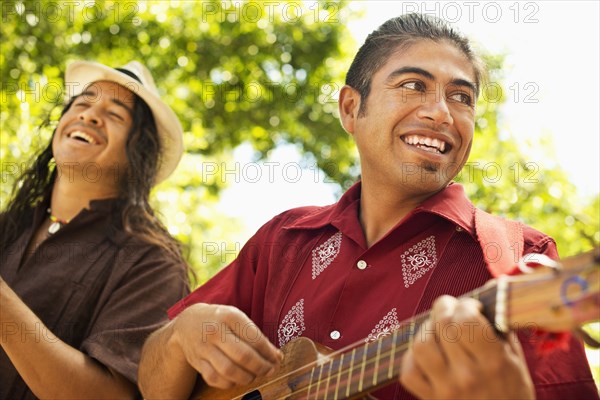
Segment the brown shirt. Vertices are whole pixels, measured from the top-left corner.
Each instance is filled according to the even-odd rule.
[[[137,369],[141,348],[147,336],[167,321],[166,309],[189,292],[185,266],[161,249],[132,237],[120,229],[118,200],[91,201],[90,209],[83,210],[73,220],[43,242],[30,255],[24,255],[35,230],[47,216],[45,204],[35,210],[34,223],[0,257],[0,274],[7,283],[44,323],[49,330],[63,341],[122,374],[133,382],[137,382]],[[0,399],[30,399],[35,398],[18,374],[4,351],[0,348]],[[24,334],[23,340],[47,340],[52,337],[42,328]],[[3,327],[3,334],[10,334],[10,327]]]

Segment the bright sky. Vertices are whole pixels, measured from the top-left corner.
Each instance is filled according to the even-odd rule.
[[[556,162],[565,170],[582,195],[590,196],[600,192],[599,62],[600,38],[598,19],[600,10],[598,1],[503,1],[491,2],[469,1],[433,2],[413,1],[354,1],[350,6],[366,10],[364,17],[348,24],[358,43],[362,43],[366,35],[390,17],[412,11],[434,14],[452,23],[489,53],[507,53],[504,84],[507,100],[501,111],[504,118],[502,128],[525,144],[530,143],[530,160],[550,167]],[[241,147],[235,154],[242,167],[242,174],[239,183],[228,181],[232,185],[223,193],[220,207],[225,213],[241,218],[250,234],[275,214],[295,206],[328,204],[335,201],[333,186],[322,183],[323,176],[312,169],[300,170],[298,162],[300,158],[290,145],[276,150],[268,161],[275,163],[264,169],[259,180],[254,167],[243,170],[245,163],[250,162],[252,152],[249,147]],[[554,141],[555,155],[536,152],[536,143]]]
[[[361,1],[356,3],[367,10],[366,18],[350,25],[361,43],[369,32],[392,16],[412,11],[432,14],[451,22],[480,46],[492,54],[502,53],[507,54],[504,85],[507,100],[502,109],[504,127],[515,137],[532,143],[554,141],[557,163],[566,170],[582,194],[591,195],[600,192],[600,118],[599,73],[600,33],[599,27],[600,1],[448,1],[444,2],[400,1]],[[552,155],[536,153],[534,146],[530,161],[550,165]]]

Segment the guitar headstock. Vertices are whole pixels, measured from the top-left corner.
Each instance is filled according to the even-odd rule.
[[[512,276],[503,276],[498,279],[498,290],[505,291],[505,313],[503,323],[508,327],[515,329],[532,328],[550,332],[559,332],[572,331],[586,323],[600,320],[600,247],[589,252],[565,259],[559,264],[539,255],[527,255],[520,268],[528,273]],[[527,268],[533,264],[538,264],[538,268]]]

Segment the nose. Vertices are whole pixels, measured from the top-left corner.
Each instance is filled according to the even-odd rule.
[[[440,94],[439,91],[435,91],[422,96],[422,103],[417,112],[418,117],[432,121],[437,125],[441,125],[445,124],[449,125],[453,125],[453,119],[446,100],[443,95]]]
[[[92,105],[80,111],[78,117],[80,120],[86,123],[96,125],[94,126],[99,126],[101,123],[101,119],[99,115],[98,110]]]

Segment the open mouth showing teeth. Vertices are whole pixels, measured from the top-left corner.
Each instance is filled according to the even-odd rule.
[[[406,144],[414,146],[426,151],[438,154],[444,154],[450,150],[451,146],[445,142],[441,140],[418,135],[408,135],[401,138]]]
[[[96,144],[97,142],[89,135],[84,132],[80,131],[74,131],[69,134],[68,137],[74,139],[90,144]]]

